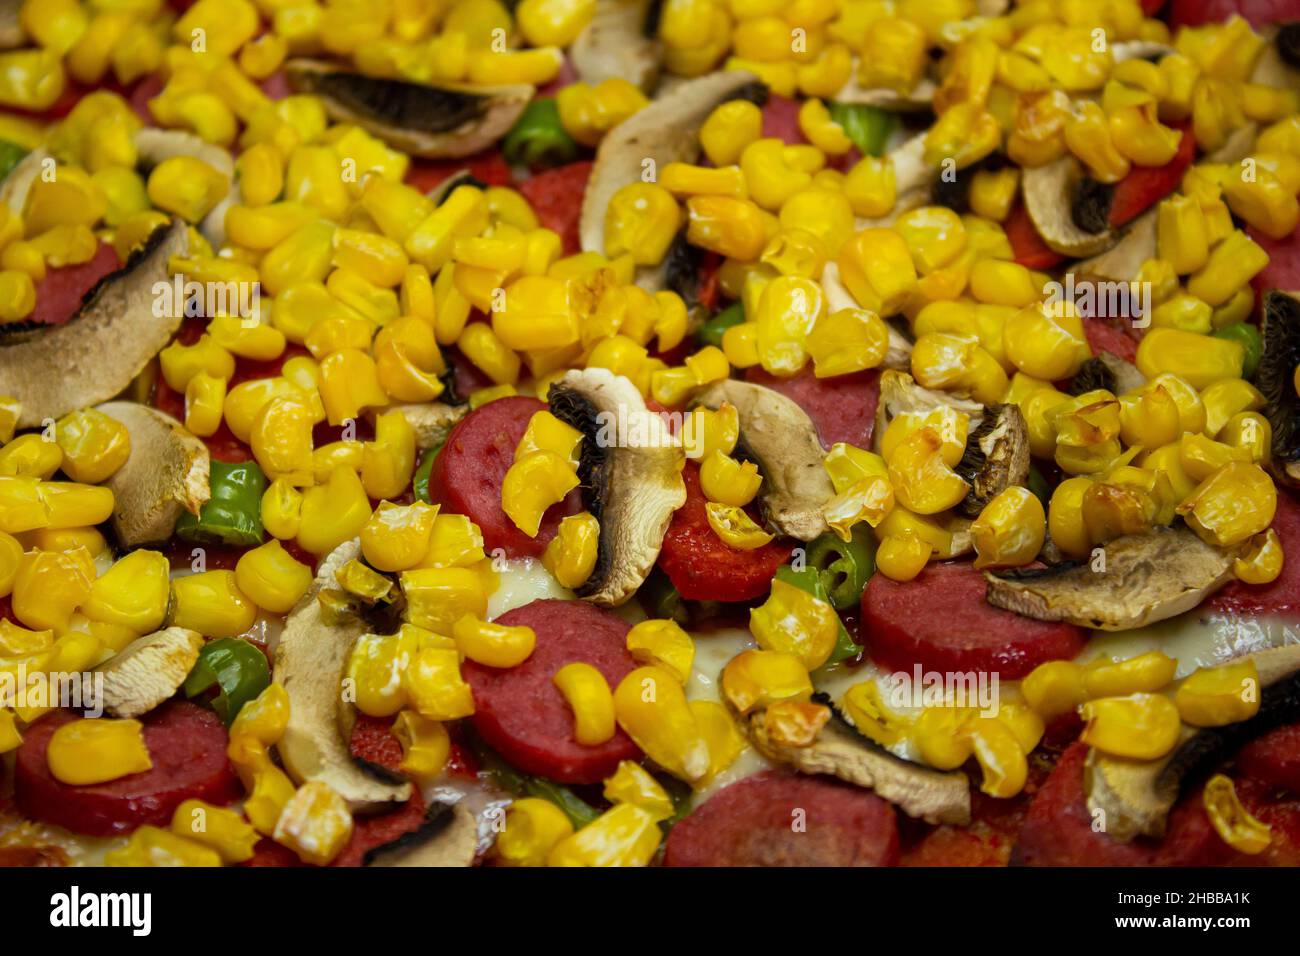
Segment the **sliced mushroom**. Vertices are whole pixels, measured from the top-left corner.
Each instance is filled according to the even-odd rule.
[[[184,224],[178,221],[157,231],[132,255],[124,267],[103,278],[84,298],[81,306],[66,323],[56,326],[28,326],[16,331],[0,332],[0,394],[12,395],[23,404],[17,427],[37,427],[46,419],[56,419],[70,411],[110,399],[122,391],[167,342],[180,324],[181,315],[155,315],[154,285],[170,281],[169,259],[172,254],[183,254],[189,246]]]
[[[805,774],[825,774],[873,791],[912,817],[936,824],[967,825],[970,821],[969,779],[960,771],[942,772],[897,757],[854,730],[849,722],[832,705],[833,719],[820,730],[812,744],[802,747],[788,745],[772,740],[766,729],[763,710],[739,718],[738,722],[757,751],[771,761],[789,766]],[[815,699],[829,705],[829,698],[818,694]]]
[[[170,627],[139,637],[94,671],[103,678],[102,698],[104,710],[113,717],[132,718],[148,712],[171,697],[179,690],[197,661],[204,642],[202,635],[195,631],[179,627]]]
[[[0,0],[0,50],[12,50],[23,46],[26,40],[25,32],[20,21],[21,0]]]
[[[110,524],[119,543],[125,549],[162,542],[170,538],[177,520],[184,510],[196,515],[210,496],[209,478],[210,456],[206,445],[168,415],[151,407],[127,401],[114,401],[97,406],[99,410],[125,425],[130,437],[130,452],[126,463],[104,483],[114,492],[114,510]]]
[[[1024,169],[1022,173],[1022,194],[1027,212],[1043,242],[1055,252],[1074,258],[1094,255],[1109,247],[1115,239],[1109,227],[1088,231],[1076,223],[1076,205],[1074,201],[1076,186],[1085,179],[1082,165],[1070,154],[1042,166]]]
[[[286,63],[286,76],[295,90],[320,96],[332,120],[355,123],[399,150],[425,158],[460,158],[488,148],[508,132],[533,96],[534,87],[525,83],[490,87],[447,84],[438,86],[360,74],[323,61],[298,59]]]
[[[1072,271],[1078,276],[1099,280],[1126,282],[1136,279],[1142,266],[1146,261],[1157,257],[1157,209],[1153,208],[1133,220],[1116,243],[1104,252],[1075,264]]]
[[[569,372],[547,392],[551,413],[583,433],[579,474],[584,504],[600,525],[596,565],[589,579],[575,590],[580,597],[602,606],[618,606],[634,594],[653,568],[673,512],[685,503],[686,494],[681,472],[685,459],[679,440],[669,432],[665,419],[647,409],[641,395],[629,380],[604,369],[596,368]]]
[[[1136,366],[1106,351],[1101,351],[1085,362],[1071,379],[1066,390],[1071,395],[1081,395],[1094,390],[1103,389],[1115,395],[1122,395],[1140,387],[1148,380]]]
[[[938,176],[938,170],[925,161],[925,132],[916,134],[888,152],[886,156],[892,163],[895,173],[896,197],[893,209],[885,216],[869,219],[859,217],[856,221],[856,229],[889,226],[904,213],[925,205],[929,202],[934,181]]]
[[[0,200],[17,216],[21,217],[25,211],[27,196],[34,181],[42,172],[46,160],[52,160],[51,156],[42,146],[27,153],[0,182]]]
[[[959,509],[968,516],[977,517],[988,502],[1009,487],[1025,485],[1029,474],[1030,458],[1027,426],[1018,406],[1007,403],[987,407],[981,422],[968,436],[963,456],[954,470],[971,486]]]
[[[1185,526],[1158,527],[1144,533],[1124,536],[1107,543],[1104,548],[1105,567],[1094,570],[1094,561],[1074,561],[1043,569],[1022,569],[984,574],[988,583],[986,598],[990,604],[1042,621],[1064,621],[1081,627],[1105,630],[1122,630],[1144,626],[1190,610],[1232,578],[1233,553],[1207,544]]]
[[[670,162],[694,162],[700,154],[698,132],[704,121],[716,106],[741,94],[757,83],[756,77],[745,71],[720,71],[681,83],[611,130],[601,142],[583,199],[579,233],[583,251],[605,252],[604,217],[611,198],[620,188],[641,179],[648,162],[661,169]],[[658,273],[662,270],[642,269],[643,273]]]
[[[1085,765],[1085,793],[1090,812],[1102,811],[1107,836],[1124,843],[1140,835],[1158,838],[1163,836],[1168,816],[1184,786],[1206,776],[1251,740],[1279,726],[1300,718],[1300,647],[1293,644],[1249,654],[1255,661],[1261,684],[1259,712],[1249,720],[1216,728],[1195,728],[1183,725],[1178,746],[1166,757],[1152,761],[1137,761],[1110,756],[1090,749]]]
[[[1300,297],[1294,292],[1270,290],[1264,294],[1261,328],[1263,342],[1261,358],[1253,380],[1266,400],[1265,411],[1272,429],[1272,452],[1270,468],[1279,481],[1292,487],[1300,487],[1300,398],[1294,386],[1295,369],[1300,363]]]
[[[1117,63],[1129,60],[1141,59],[1157,62],[1165,56],[1176,52],[1174,48],[1166,44],[1154,41],[1134,40],[1114,43],[1111,48],[1113,61]]]
[[[715,410],[727,402],[737,409],[739,420],[738,456],[756,463],[763,477],[758,500],[767,524],[775,533],[809,542],[829,529],[822,508],[836,493],[823,465],[825,454],[814,423],[798,404],[775,390],[756,384],[728,379],[711,385],[696,397],[695,404]]]
[[[1282,25],[1265,27],[1258,32],[1270,41],[1258,59],[1249,82],[1285,89],[1300,90],[1300,22],[1291,22]]]
[[[821,281],[827,304],[827,313],[833,313],[845,308],[858,309],[859,305],[844,285],[840,277],[837,264],[833,261],[826,264],[822,274]],[[887,353],[880,367],[888,369],[909,369],[912,349],[912,342],[887,319],[888,341]]]
[[[983,420],[984,406],[976,402],[958,397],[946,392],[928,389],[918,385],[909,373],[891,369],[882,373],[880,380],[880,391],[873,434],[873,440],[878,450],[887,426],[900,414],[924,414],[940,407],[950,407],[969,416],[969,427],[974,430]]]
[[[653,3],[649,0],[596,0],[595,11],[590,22],[568,49],[568,56],[580,80],[592,85],[614,78],[626,79],[647,93],[654,89],[659,77],[663,53],[662,46],[654,37],[651,22]]]
[[[477,848],[477,822],[474,814],[461,801],[453,805],[437,802],[430,803],[424,822],[417,830],[403,834],[396,839],[367,851],[363,859],[363,865],[371,867],[467,867],[473,864]]]
[[[228,151],[197,136],[183,131],[144,127],[135,134],[135,143],[138,154],[138,167],[147,178],[148,171],[166,159],[184,156],[192,157],[200,160],[227,177],[231,184],[225,196],[215,205],[198,225],[198,230],[215,249],[226,243],[225,218],[230,207],[241,203],[241,195],[235,177],[234,159]]]
[[[283,685],[290,701],[290,716],[283,736],[276,746],[286,770],[297,783],[322,779],[349,803],[354,812],[374,811],[410,798],[411,784],[378,777],[353,761],[343,730],[353,716],[342,696],[341,686],[353,645],[368,628],[360,618],[345,614],[330,622],[324,618],[317,596],[323,588],[334,587],[336,570],[361,554],[358,540],[343,543],[323,559],[311,587],[288,615],[275,651],[274,670],[277,682]]]
[[[938,88],[932,78],[924,77],[910,90],[903,92],[887,87],[865,88],[858,83],[859,63],[855,57],[849,80],[834,96],[835,102],[868,105],[892,111],[905,112],[921,111],[931,109],[933,97]]]
[[[417,451],[423,451],[441,446],[452,429],[468,412],[468,405],[453,406],[438,402],[391,406],[387,411],[399,411],[415,432]]]
[[[1247,122],[1232,131],[1221,146],[1204,156],[1201,162],[1210,163],[1236,165],[1253,152],[1259,129],[1255,122]]]

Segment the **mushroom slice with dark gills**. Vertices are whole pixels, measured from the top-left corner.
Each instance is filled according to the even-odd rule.
[[[729,379],[711,385],[696,397],[694,404],[715,410],[725,403],[733,405],[738,411],[739,435],[735,452],[738,457],[755,463],[764,478],[757,497],[767,525],[776,533],[809,542],[829,529],[822,508],[834,497],[835,491],[823,464],[825,455],[812,420],[793,400],[765,386]]]
[[[580,80],[593,85],[612,78],[626,79],[648,94],[658,82],[662,59],[662,45],[654,36],[652,16],[656,3],[651,0],[596,0],[595,11],[590,22],[568,49],[569,57]]]
[[[548,400],[552,414],[583,434],[578,474],[585,507],[600,523],[596,564],[588,580],[574,590],[579,596],[600,606],[619,606],[635,593],[653,568],[673,514],[687,499],[681,472],[685,459],[679,440],[671,433],[664,419],[647,408],[641,394],[628,379],[598,367],[581,371],[571,371],[548,389]]]
[[[12,396],[22,402],[18,428],[38,427],[45,419],[57,419],[68,412],[111,399],[123,391],[165,345],[180,325],[182,315],[155,315],[155,285],[172,281],[168,261],[174,255],[184,255],[189,247],[185,223],[176,221],[155,231],[122,268],[102,278],[84,297],[81,305],[68,321],[58,326],[42,326],[26,323],[0,329],[0,393]]]
[[[424,821],[416,830],[403,834],[394,840],[367,851],[362,864],[369,867],[470,867],[476,857],[478,838],[476,816],[461,800],[454,804],[434,802],[429,805]]]
[[[451,405],[440,402],[394,405],[387,410],[400,412],[415,433],[417,451],[421,452],[441,446],[452,429],[469,411],[468,405]]]
[[[1105,630],[1131,629],[1164,620],[1196,607],[1205,598],[1232,579],[1233,552],[1207,544],[1186,526],[1176,525],[1117,538],[1104,545],[1104,567],[1090,560],[1065,562],[1048,568],[1032,568],[985,574],[988,584],[986,598],[990,604],[1042,621],[1063,621],[1082,627]]]
[[[122,547],[130,548],[163,542],[171,537],[178,518],[186,512],[197,515],[210,496],[210,456],[206,445],[170,416],[148,406],[129,401],[113,401],[98,406],[98,410],[124,424],[130,437],[130,452],[126,463],[105,482],[115,495],[111,525],[115,538]]]
[[[1295,386],[1295,371],[1300,362],[1300,299],[1295,292],[1270,290],[1264,295],[1261,326],[1263,342],[1262,354],[1255,376],[1255,383],[1267,401],[1265,411],[1272,429],[1272,455],[1270,465],[1272,472],[1279,481],[1294,488],[1300,486],[1300,399]]]
[[[960,771],[942,772],[898,757],[859,733],[825,695],[814,695],[814,701],[830,707],[833,717],[818,731],[815,739],[805,747],[774,740],[768,732],[764,709],[738,716],[738,723],[756,750],[770,761],[788,766],[802,773],[828,775],[870,790],[894,804],[910,816],[930,823],[969,824],[971,810],[968,778]]]
[[[752,74],[745,71],[724,71],[682,82],[610,131],[600,144],[584,196],[579,227],[581,246],[584,251],[605,253],[605,215],[611,199],[618,190],[641,179],[650,167],[660,170],[670,162],[694,162],[700,155],[699,130],[713,109],[723,102],[740,97],[766,96],[766,91]],[[657,266],[643,266],[638,270],[637,283],[651,291],[662,289],[666,280],[663,263]]]
[[[1071,395],[1082,395],[1101,388],[1115,395],[1122,395],[1141,387],[1148,380],[1136,366],[1108,352],[1100,351],[1084,363],[1070,380],[1066,392]]]
[[[326,618],[318,599],[321,589],[334,587],[336,570],[360,555],[360,543],[355,539],[340,545],[322,560],[312,585],[288,615],[275,651],[274,670],[276,681],[283,685],[290,701],[290,714],[285,731],[276,747],[287,772],[298,784],[312,779],[326,782],[357,811],[376,811],[407,800],[412,790],[409,783],[380,778],[357,764],[351,756],[346,734],[354,717],[351,706],[343,700],[341,687],[355,641],[368,629],[361,617],[346,613]]]
[[[1099,217],[1086,212],[1087,202],[1076,202],[1076,187],[1086,179],[1082,165],[1070,154],[1042,166],[1024,169],[1022,175],[1022,194],[1028,214],[1044,243],[1055,252],[1073,258],[1095,255],[1108,248],[1114,242],[1114,234],[1104,222],[1105,213]]]
[[[1089,811],[1103,811],[1107,836],[1124,843],[1140,835],[1158,838],[1164,835],[1167,818],[1183,787],[1204,778],[1222,763],[1235,755],[1246,743],[1279,726],[1300,720],[1300,645],[1293,644],[1252,653],[1259,679],[1259,709],[1255,716],[1244,721],[1211,728],[1182,727],[1178,744],[1170,754],[1152,762],[1110,756],[1090,749],[1085,765],[1084,787]],[[1240,661],[1236,659],[1220,666],[1229,666]]]
[[[1124,233],[1114,245],[1099,254],[1075,264],[1072,270],[1076,276],[1109,281],[1124,282],[1135,280],[1142,266],[1146,261],[1157,257],[1157,224],[1158,208],[1154,208],[1142,214],[1125,227]]]
[[[437,86],[401,80],[369,76],[343,69],[322,61],[299,59],[286,63],[286,75],[294,90],[319,96],[332,120],[357,124],[395,148],[424,158],[457,158],[471,155],[492,145],[509,131],[532,97],[535,88],[525,83],[482,88],[451,84]]]
[[[970,490],[959,506],[961,511],[972,518],[978,516],[988,502],[1009,487],[1025,484],[1028,478],[1030,463],[1029,443],[1026,424],[1018,406],[1010,403],[986,407],[981,423],[969,434],[963,456],[954,470],[970,485]]]
[[[924,414],[941,407],[950,407],[969,416],[969,427],[975,430],[982,422],[985,410],[980,403],[960,398],[949,393],[925,388],[917,384],[908,372],[890,369],[882,372],[879,385],[880,392],[873,435],[877,450],[890,423],[900,414]]]

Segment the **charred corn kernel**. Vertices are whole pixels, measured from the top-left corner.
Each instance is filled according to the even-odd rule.
[[[876,556],[876,566],[880,572],[892,580],[903,582],[910,581],[920,574],[932,553],[932,545],[914,533],[887,534],[880,541]]]
[[[656,666],[642,666],[632,671],[620,682],[613,695],[614,711],[618,724],[651,759],[679,778],[691,783],[700,780],[710,769],[708,746],[688,705],[681,685],[672,674]]]
[[[143,726],[139,721],[101,718],[89,719],[81,718],[62,725],[50,736],[47,758],[51,774],[62,783],[77,786],[98,784],[151,769],[153,765],[143,735]]]
[[[108,519],[113,510],[114,494],[110,488],[67,482],[43,482],[40,487],[41,496],[48,506],[48,527],[52,529],[78,528],[97,524]]]
[[[62,466],[64,455],[62,446],[45,438],[44,434],[29,433],[13,439],[0,450],[0,476],[32,477],[48,480]]]
[[[325,554],[341,543],[358,534],[369,518],[371,511],[364,487],[356,473],[347,467],[335,467],[326,483],[310,487],[303,493],[299,514],[299,528],[296,538],[298,545],[316,555]]]
[[[1277,579],[1281,572],[1284,561],[1284,554],[1280,539],[1275,531],[1271,528],[1261,534],[1255,535],[1240,556],[1233,561],[1233,573],[1238,579],[1250,584],[1267,584]]]
[[[1215,308],[1226,302],[1268,264],[1269,256],[1242,231],[1236,230],[1212,249],[1204,266],[1187,280],[1187,291]],[[1226,377],[1237,372],[1216,376]]]
[[[1000,493],[986,505],[970,529],[977,556],[975,563],[976,568],[995,567],[1013,567],[1027,564],[1035,559],[1043,544],[1046,530],[1046,515],[1042,504],[1036,496],[1026,488],[1013,486]]]
[[[1260,705],[1260,685],[1258,673],[1253,659],[1246,658],[1219,666],[1198,669],[1180,683],[1174,696],[1177,712],[1186,723],[1199,727],[1217,727],[1250,719],[1258,713]]]
[[[36,292],[32,277],[25,272],[7,269],[0,272],[0,323],[17,321],[25,318],[34,310],[36,303]]]
[[[760,646],[767,650],[794,654],[808,670],[813,670],[825,663],[834,647],[839,631],[839,622],[833,608],[827,603],[790,584],[775,579],[772,584],[770,595],[765,603],[751,610],[749,626]]]
[[[437,512],[437,507],[417,501],[409,505],[398,505],[382,500],[360,533],[362,552],[369,563],[380,571],[403,571],[417,566],[427,555]]]
[[[542,564],[563,587],[577,588],[589,578],[595,566],[599,537],[599,523],[593,515],[585,512],[578,515],[567,516],[561,520],[556,536],[547,546],[542,556]]]
[[[751,201],[723,196],[707,195],[691,197],[687,202],[687,237],[692,244],[732,258],[748,261],[758,259],[767,241],[767,232],[761,209]]]
[[[1079,713],[1086,723],[1079,740],[1107,754],[1137,760],[1155,760],[1168,754],[1177,743],[1181,726],[1178,709],[1168,697],[1158,694],[1136,693],[1125,696],[1093,699],[1080,705]]]
[[[682,427],[682,441],[687,457],[698,460],[706,459],[716,452],[728,455],[734,450],[739,434],[739,415],[734,405],[724,402],[716,410],[700,406],[690,411]]]
[[[482,579],[473,569],[460,567],[420,568],[400,573],[400,582],[407,601],[403,619],[437,633],[451,634],[454,626],[466,615],[481,619],[485,615],[487,597]],[[495,659],[503,660],[522,653],[525,660],[527,656],[523,649],[527,643],[526,636],[518,632],[498,633],[499,626],[473,620],[461,625],[467,643],[473,647],[475,653],[486,658],[493,653],[501,655]],[[509,664],[489,666],[514,666]],[[458,647],[462,639],[457,638]]]
[[[605,216],[605,254],[612,258],[627,254],[639,265],[656,265],[662,260],[680,225],[681,213],[676,201],[665,188],[651,183],[635,182],[618,190],[610,199]]]
[[[273,540],[242,554],[235,568],[235,582],[241,592],[262,609],[278,614],[287,613],[306,592],[312,581],[312,569],[297,561],[283,548],[278,540]]]
[[[72,613],[89,598],[94,575],[93,559],[85,548],[67,552],[30,551],[24,554],[13,582],[11,601],[14,614],[23,625],[36,630],[53,630],[59,633],[67,630]]]
[[[474,706],[471,688],[463,680],[460,673],[459,654],[458,650],[433,647],[426,647],[419,650],[403,675],[403,683],[412,707],[424,717],[441,721],[459,719],[473,714]]]
[[[884,216],[892,210],[896,201],[896,175],[893,161],[888,157],[865,156],[848,171],[843,184],[843,190],[855,215],[871,218]]]
[[[544,866],[553,848],[574,833],[573,826],[562,810],[549,800],[532,797],[512,801],[507,811],[504,824],[491,852],[498,862],[508,866]]]
[[[658,824],[656,815],[630,803],[620,803],[605,812],[593,822],[555,844],[547,858],[547,865],[577,867],[646,866],[653,857],[662,839],[662,831]]]
[[[442,773],[450,756],[451,745],[450,736],[442,723],[430,719],[410,710],[404,710],[398,715],[391,728],[391,732],[398,740],[402,747],[403,755],[399,768],[419,781],[431,780]]]
[[[1157,384],[1150,388],[1138,393],[1120,396],[1121,437],[1127,446],[1138,446],[1155,449],[1175,441],[1182,435],[1181,412],[1172,395],[1161,385]]]
[[[191,378],[202,371],[227,382],[234,374],[234,357],[209,335],[204,334],[192,345],[185,346],[176,341],[158,353],[163,376],[169,387],[178,392],[184,392]]]
[[[945,160],[952,160],[957,169],[962,169],[984,158],[1001,145],[1001,129],[996,118],[973,103],[960,103],[945,111],[925,136],[925,161],[932,166],[941,166]]]
[[[583,662],[572,662],[562,667],[553,675],[552,682],[564,697],[574,716],[574,737],[581,745],[595,746],[610,740],[616,731],[613,696],[602,673],[594,667]]]
[[[328,864],[346,845],[353,832],[353,820],[347,802],[324,781],[314,780],[303,784],[285,804],[272,834],[274,840],[294,851],[303,862],[318,865]]]
[[[553,504],[561,500],[578,485],[578,478],[571,464],[555,452],[542,450],[530,453],[516,459],[509,469],[502,485],[502,507],[513,523],[531,537],[536,535],[543,513]]]
[[[964,498],[968,490],[968,484],[949,467],[943,457],[944,439],[932,427],[921,427],[902,440],[889,459],[889,479],[898,502],[910,511],[920,514],[932,514],[948,509]]]
[[[1064,142],[1068,150],[1086,165],[1090,174],[1099,181],[1105,183],[1119,182],[1130,170],[1130,161],[1115,145],[1106,115],[1101,106],[1095,102],[1085,101],[1075,105],[1071,113],[1066,117],[1063,130]]]
[[[226,396],[226,384],[224,380],[201,371],[192,377],[186,386],[184,424],[190,432],[201,437],[212,436],[221,425],[223,407]]]
[[[706,518],[711,528],[726,545],[737,550],[752,550],[762,546],[772,540],[773,536],[762,529],[739,507],[709,501],[706,505]]]
[[[1014,733],[1002,722],[996,719],[975,719],[970,734],[973,754],[982,769],[981,791],[996,798],[1008,798],[1016,795],[1024,788],[1028,775],[1028,766],[1025,753]]]
[[[541,275],[526,275],[518,278],[505,287],[499,309],[492,310],[491,327],[503,345],[509,348],[533,350],[559,348],[579,342],[579,317],[572,282]]]
[[[298,397],[282,396],[272,399],[264,405],[254,421],[250,437],[250,443],[254,457],[263,470],[272,480],[283,479],[297,486],[311,485],[314,481],[312,446],[312,429],[316,419],[308,402]]]
[[[159,163],[150,173],[146,187],[150,202],[155,206],[180,217],[194,224],[204,218],[227,193],[230,185],[230,178],[197,158],[186,156],[174,156]]]
[[[1031,708],[1045,719],[1050,719],[1074,709],[1086,701],[1090,695],[1085,687],[1085,668],[1076,663],[1068,661],[1051,661],[1038,666],[1022,681],[1021,689],[1026,701]]]
[[[376,571],[358,559],[353,559],[344,563],[335,573],[335,580],[346,594],[361,598],[363,602],[369,604],[386,603],[392,600],[394,588],[392,579]]]
[[[1237,851],[1251,855],[1263,853],[1273,841],[1270,827],[1250,814],[1241,804],[1237,797],[1233,781],[1224,774],[1216,774],[1204,786],[1202,798],[1206,813],[1220,837]]]
[[[50,508],[41,494],[38,479],[31,476],[7,476],[0,476],[0,530],[11,534],[48,527],[50,518]]]
[[[248,630],[253,624],[258,610],[238,588],[234,571],[212,570],[178,578],[172,584],[172,599],[169,617],[171,624],[197,631],[208,638],[234,636]]]
[[[128,553],[92,583],[89,596],[79,610],[91,620],[129,628],[138,634],[149,634],[161,627],[166,615],[170,597],[169,562],[162,553],[142,549]]]
[[[1209,254],[1209,245],[1205,216],[1196,200],[1184,195],[1177,195],[1163,201],[1158,208],[1157,221],[1157,245],[1159,257],[1170,264],[1178,275],[1186,275],[1195,272],[1205,264]]]
[[[1100,659],[1083,669],[1082,678],[1084,692],[1089,698],[1110,697],[1120,697],[1138,693],[1153,693],[1161,690],[1172,682],[1178,662],[1159,651],[1151,651],[1128,659],[1116,662]]]
[[[715,108],[706,119],[699,132],[699,138],[705,154],[714,165],[719,167],[734,164],[748,145],[760,138],[762,131],[762,113],[759,107],[747,100],[738,99],[726,102]]]

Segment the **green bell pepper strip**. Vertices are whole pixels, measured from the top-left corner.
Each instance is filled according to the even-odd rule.
[[[27,154],[27,150],[15,143],[5,140],[0,140],[0,180],[4,179]]]
[[[781,565],[776,572],[775,579],[794,586],[830,604],[830,599],[822,582],[820,573],[814,568],[808,567],[798,571],[789,565]],[[856,657],[863,652],[863,647],[855,642],[840,619],[839,632],[835,646],[823,667]]]
[[[864,155],[879,156],[883,154],[886,142],[898,124],[898,118],[892,113],[871,105],[832,102],[827,105],[831,119],[843,128],[846,135]]]
[[[531,101],[504,139],[502,150],[504,158],[511,165],[525,165],[529,167],[558,166],[572,161],[578,156],[579,144],[568,135],[561,123],[556,102],[553,98],[537,98]]]
[[[704,322],[695,332],[695,337],[702,347],[708,345],[721,348],[723,336],[727,329],[745,322],[745,313],[742,301],[737,301],[714,315]]]
[[[429,449],[424,454],[412,478],[413,493],[417,500],[427,503],[431,503],[429,488],[429,484],[432,468],[442,447],[442,443]]]
[[[1046,479],[1036,466],[1031,465],[1027,479],[1027,487],[1040,501],[1046,510],[1050,502],[1052,491]]]
[[[601,811],[587,803],[566,787],[548,779],[522,773],[509,765],[493,750],[471,731],[466,737],[482,768],[499,788],[517,796],[524,795],[547,800],[557,806],[566,816],[575,829],[580,829],[601,816]]]
[[[834,607],[841,611],[859,605],[862,592],[874,570],[875,541],[865,524],[854,527],[851,541],[845,542],[833,532],[824,533],[808,545],[806,556],[807,565],[817,571],[822,585]]]
[[[1254,375],[1262,355],[1262,340],[1258,327],[1244,322],[1240,322],[1227,325],[1213,332],[1213,336],[1222,339],[1239,342],[1243,347],[1244,353],[1242,377],[1248,380]]]
[[[210,464],[210,497],[197,516],[187,512],[182,514],[175,527],[175,534],[184,540],[204,544],[220,544],[249,547],[258,545],[265,539],[260,514],[261,500],[267,486],[266,476],[255,462],[227,463],[214,460]]]
[[[257,697],[270,683],[270,673],[265,653],[248,641],[236,638],[222,638],[206,643],[200,652],[198,660],[183,684],[183,690],[188,698],[194,698],[216,688],[218,693],[210,700],[210,706],[229,728],[242,706]]]

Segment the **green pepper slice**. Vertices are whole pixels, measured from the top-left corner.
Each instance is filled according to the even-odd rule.
[[[260,515],[261,500],[267,486],[267,480],[260,467],[254,462],[227,463],[214,460],[210,463],[210,497],[197,516],[187,512],[182,514],[175,527],[175,534],[184,540],[202,544],[220,544],[248,547],[259,545],[265,537]]]
[[[531,101],[504,139],[502,150],[504,158],[511,165],[525,165],[531,168],[557,166],[570,162],[578,156],[579,146],[568,134],[561,123],[556,102],[553,98],[537,98]]]
[[[475,734],[471,730],[466,737],[483,771],[489,775],[497,787],[517,796],[524,795],[544,799],[556,805],[566,816],[575,829],[580,829],[590,823],[601,815],[601,811],[585,801],[567,787],[554,781],[520,772],[507,763]]]
[[[1239,342],[1243,347],[1244,353],[1242,377],[1248,380],[1253,376],[1258,366],[1262,353],[1262,338],[1257,327],[1248,323],[1240,322],[1227,325],[1213,332],[1213,336],[1222,339]]]
[[[886,142],[898,124],[898,118],[892,113],[871,105],[832,102],[827,105],[831,119],[843,128],[847,136],[864,155],[879,156],[883,154]]]
[[[708,319],[695,331],[695,338],[703,346],[709,345],[721,348],[724,333],[730,328],[745,322],[745,313],[742,301],[737,301]]]
[[[1045,509],[1049,507],[1052,491],[1046,479],[1036,466],[1031,465],[1027,479],[1026,486],[1040,501]]]
[[[809,544],[806,557],[808,566],[816,570],[832,605],[841,611],[858,605],[867,582],[874,570],[875,540],[865,525],[854,527],[851,541],[845,542],[833,532],[824,533]]]
[[[413,492],[417,500],[427,503],[431,503],[429,488],[429,484],[432,468],[442,447],[441,442],[439,445],[429,448],[424,454],[413,476],[412,482]]]
[[[789,565],[781,565],[776,572],[775,579],[794,586],[830,604],[830,599],[824,586],[819,572],[813,567],[808,567],[798,570]],[[863,647],[855,642],[840,619],[839,632],[835,647],[823,667],[856,657],[863,652]]]
[[[0,140],[0,181],[5,178],[27,154],[27,150],[15,143],[5,140]]]
[[[188,698],[194,698],[216,688],[217,692],[209,703],[228,728],[244,704],[256,698],[270,683],[270,673],[265,653],[248,641],[237,638],[221,638],[205,644],[194,667],[183,684],[183,690]]]

